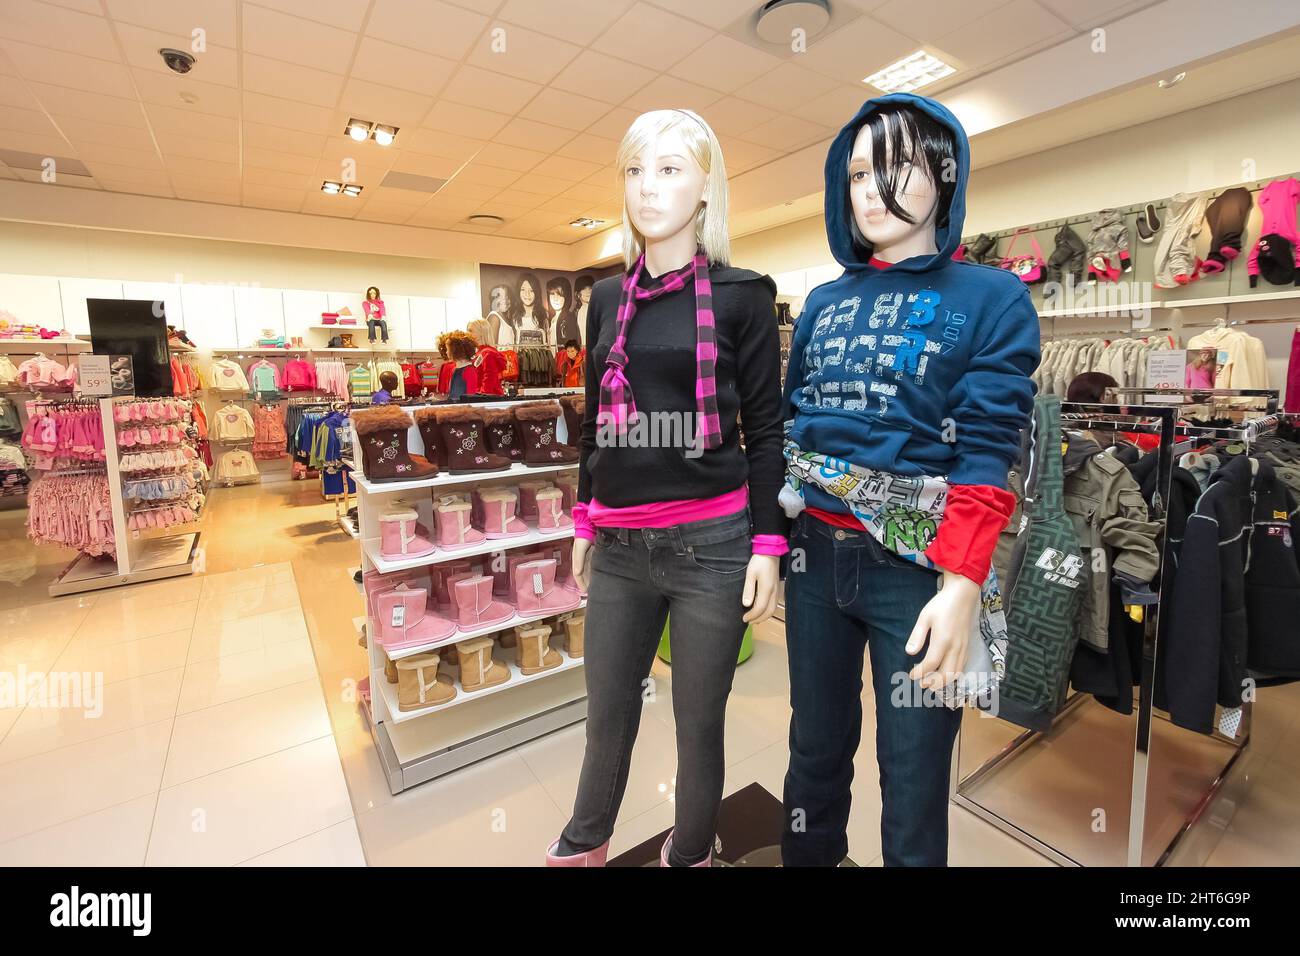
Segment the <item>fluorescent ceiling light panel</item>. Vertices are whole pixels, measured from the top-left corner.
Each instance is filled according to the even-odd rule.
[[[919,50],[867,77],[863,81],[887,93],[900,92],[912,92],[957,72],[955,68],[923,50]]]

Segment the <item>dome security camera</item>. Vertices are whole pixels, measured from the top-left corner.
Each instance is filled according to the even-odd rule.
[[[196,60],[194,56],[187,52],[170,48],[160,48],[159,52],[168,68],[174,72],[183,75],[189,73],[195,64]]]

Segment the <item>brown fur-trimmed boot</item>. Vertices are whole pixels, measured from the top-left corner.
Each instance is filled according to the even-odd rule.
[[[523,448],[521,439],[510,408],[498,408],[496,409],[483,409],[485,442],[489,452],[509,459],[512,463],[523,459]]]
[[[579,460],[578,448],[559,443],[556,436],[556,420],[561,413],[560,403],[553,401],[528,402],[513,409],[515,419],[523,436],[524,448],[523,464],[532,467],[575,463]]]
[[[581,426],[585,415],[585,396],[581,395],[562,396],[559,400],[562,409],[566,427],[566,436],[567,444],[574,447],[580,447]]]
[[[430,407],[416,410],[414,416],[424,447],[426,459],[437,464],[439,468],[443,469],[447,468],[447,453],[441,438],[437,418],[438,409]]]
[[[511,463],[509,458],[489,452],[485,443],[482,413],[478,410],[462,406],[437,408],[436,413],[440,439],[446,450],[448,469],[452,474],[458,474],[499,471],[509,468]]]
[[[351,416],[361,445],[360,455],[363,474],[367,480],[378,483],[428,478],[438,475],[438,466],[422,456],[411,454],[408,449],[408,430],[412,423],[406,412],[398,407],[389,405],[354,411]]]

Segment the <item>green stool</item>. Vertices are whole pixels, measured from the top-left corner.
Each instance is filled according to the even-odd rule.
[[[748,660],[753,654],[753,630],[752,625],[747,627],[743,636],[737,664],[741,664]],[[669,622],[666,620],[658,650],[657,655],[664,663],[671,664],[669,633]]]

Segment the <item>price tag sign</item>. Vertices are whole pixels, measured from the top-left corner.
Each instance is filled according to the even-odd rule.
[[[132,357],[128,355],[108,355],[86,354],[78,358],[78,387],[81,395],[86,397],[131,396],[135,395]]]
[[[1147,366],[1144,387],[1160,390],[1185,387],[1187,368],[1187,350],[1174,350],[1154,349],[1147,354]],[[1145,401],[1163,404],[1180,403],[1184,401],[1181,395],[1166,394],[1150,394],[1145,397]]]

